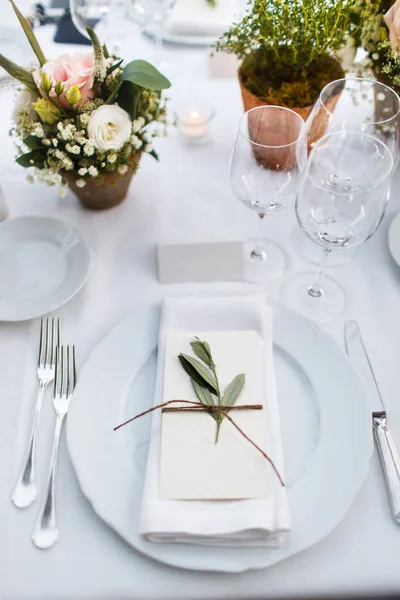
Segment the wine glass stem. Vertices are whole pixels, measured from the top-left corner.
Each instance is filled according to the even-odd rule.
[[[163,18],[161,14],[156,21],[156,42],[155,63],[156,67],[160,67],[162,59],[163,43],[163,36],[162,38],[163,30]]]
[[[265,214],[258,213],[259,223],[260,228],[259,239],[256,243],[254,248],[251,253],[251,257],[255,259],[262,260],[267,260],[267,255],[263,247],[263,242],[264,224]]]
[[[323,290],[322,286],[324,277],[325,276],[326,268],[329,257],[332,250],[329,248],[324,248],[322,258],[319,266],[313,283],[308,289],[308,294],[314,298],[320,298],[323,294]]]

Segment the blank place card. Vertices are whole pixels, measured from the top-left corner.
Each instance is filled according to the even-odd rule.
[[[242,242],[218,242],[214,243],[178,244],[162,244],[158,246],[158,275],[160,283],[189,283],[227,281],[240,281],[244,279],[244,258]]]

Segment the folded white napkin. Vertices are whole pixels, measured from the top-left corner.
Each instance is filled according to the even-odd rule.
[[[231,12],[231,0],[217,0],[217,4],[214,8],[209,5],[206,0],[177,0],[176,4],[172,12],[168,28],[170,33],[181,35],[213,35],[218,36],[228,29],[232,18]]]
[[[272,492],[267,498],[231,501],[192,501],[162,499],[159,495],[161,433],[161,411],[154,411],[152,421],[151,439],[141,511],[140,532],[147,540],[157,542],[174,542],[226,546],[275,546],[281,544],[282,534],[290,529],[290,518],[286,488],[282,487],[276,477],[271,477]],[[284,479],[279,415],[273,365],[272,340],[272,313],[263,296],[245,296],[240,297],[222,297],[170,298],[163,301],[159,338],[157,379],[154,404],[162,403],[166,337],[167,331],[203,331],[256,330],[264,342],[263,346],[265,374],[264,396],[261,400],[265,407],[266,449]]]

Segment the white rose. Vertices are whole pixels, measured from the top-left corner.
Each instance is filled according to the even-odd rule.
[[[120,149],[130,137],[132,124],[128,113],[117,105],[103,105],[91,113],[88,124],[88,131],[89,139],[95,148],[101,152]]]

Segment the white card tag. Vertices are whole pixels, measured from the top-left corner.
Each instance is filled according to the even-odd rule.
[[[244,255],[242,242],[218,242],[216,243],[182,244],[163,244],[158,247],[158,266],[159,282],[164,283],[206,282],[219,281],[239,281],[244,279]]]

